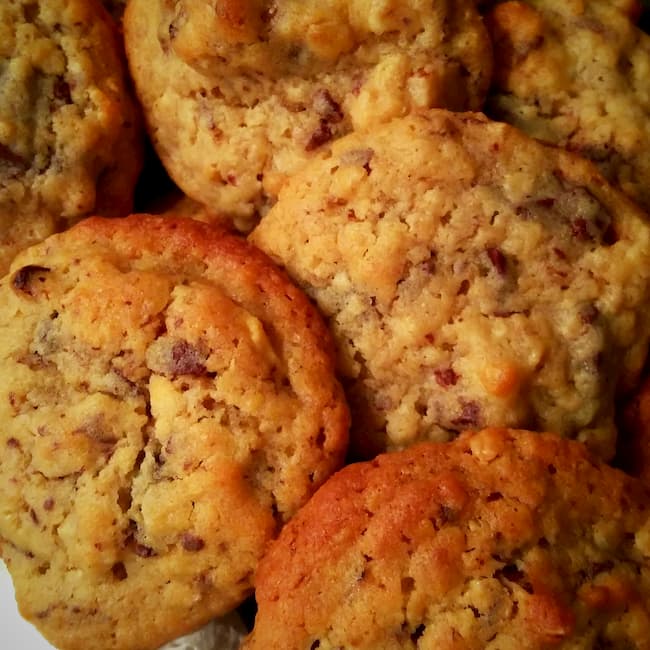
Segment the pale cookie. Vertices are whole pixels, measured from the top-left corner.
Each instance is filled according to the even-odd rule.
[[[0,551],[13,578],[19,610],[55,645],[65,650],[152,650],[231,610],[251,593],[253,572],[267,545],[291,515],[343,460],[347,439],[348,414],[334,370],[327,329],[312,304],[263,254],[239,239],[193,220],[138,215],[123,219],[92,218],[20,254],[0,286],[0,532]]]
[[[276,204],[251,235],[253,241],[272,255],[317,302],[330,324],[338,344],[340,369],[345,377],[353,413],[353,441],[363,457],[425,439],[446,440],[464,429],[495,425],[548,431],[583,440],[603,458],[611,458],[615,449],[614,398],[617,390],[632,387],[644,362],[650,330],[650,228],[644,215],[631,200],[607,184],[591,163],[562,150],[542,144],[507,125],[488,121],[484,116],[435,110],[393,121],[368,135],[352,134],[333,144],[331,156],[313,162],[287,185]]]
[[[0,276],[5,274],[14,255],[20,250],[67,226],[81,217],[92,213],[124,216],[130,211],[142,155],[137,112],[126,86],[126,68],[114,23],[97,0],[3,0],[0,4]]]
[[[617,184],[646,210],[650,212],[650,94],[648,90],[650,75],[650,37],[635,25],[641,7],[637,0],[528,0],[498,3],[485,18],[494,42],[495,76],[486,111],[492,117],[507,121],[535,137],[567,148],[593,160],[610,182]]]
[[[367,0],[229,0],[212,4],[201,0],[132,0],[124,17],[127,55],[155,148],[174,180],[186,194],[218,213],[228,213],[239,230],[248,231],[273,200],[288,177],[337,137],[355,129],[371,129],[379,123],[418,108],[436,106],[472,111],[482,107],[491,73],[491,46],[483,23],[472,0],[420,0],[371,2]]]
[[[591,650],[603,648],[641,650],[650,647],[650,492],[641,483],[588,456],[583,445],[547,434],[492,429],[462,436],[452,443],[428,443],[344,468],[324,485],[283,531],[258,568],[256,596],[259,607],[252,635],[243,643],[242,650],[408,649],[433,650]]]

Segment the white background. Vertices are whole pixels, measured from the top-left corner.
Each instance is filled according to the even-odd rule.
[[[52,650],[53,646],[46,642],[33,626],[22,619],[18,613],[15,601],[13,585],[4,563],[0,559],[0,650]]]

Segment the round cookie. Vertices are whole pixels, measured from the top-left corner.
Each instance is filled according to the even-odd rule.
[[[377,124],[420,107],[438,106],[473,111],[482,107],[491,73],[491,46],[481,18],[472,0],[390,1],[344,0],[232,0],[215,4],[194,0],[174,2],[136,0],[130,2],[124,17],[125,40],[130,67],[156,150],[177,184],[187,195],[219,212],[230,214],[237,228],[247,232],[274,199],[287,178],[333,139],[354,129],[372,129]]]
[[[426,443],[345,468],[331,478],[285,528],[259,566],[256,581],[257,614],[253,631],[241,649],[283,648],[289,650],[326,648],[483,650],[627,648],[647,648],[650,643],[650,493],[641,483],[589,457],[583,445],[547,434],[491,429],[474,434],[466,433],[452,443]]]
[[[617,184],[646,210],[650,212],[650,96],[647,91],[650,68],[650,37],[634,24],[640,14],[640,3],[636,0],[588,0],[579,2],[562,0],[516,0],[496,4],[487,14],[486,23],[494,43],[495,67],[494,80],[485,111],[492,117],[509,122],[533,136],[550,143],[565,147],[593,160],[610,182]]]
[[[268,543],[284,523],[342,461],[347,441],[348,413],[335,373],[328,332],[313,305],[265,256],[244,241],[191,219],[137,215],[122,219],[91,218],[19,255],[0,285],[0,362],[3,372],[0,405],[0,551],[13,578],[19,610],[57,647],[72,650],[89,648],[151,650],[231,610],[250,594],[253,571]]]
[[[560,149],[544,145],[505,124],[490,121],[481,115],[435,110],[398,119],[368,134],[351,134],[333,144],[331,156],[315,161],[290,181],[271,210],[251,234],[251,240],[272,255],[315,300],[328,319],[338,345],[340,370],[346,382],[353,415],[352,439],[361,457],[428,439],[445,441],[463,429],[491,426],[547,430],[583,440],[604,459],[613,456],[617,434],[613,420],[615,391],[633,387],[645,358],[649,336],[650,230],[646,217],[631,200],[607,184],[591,163]]]
[[[5,274],[14,255],[20,250],[66,227],[78,218],[93,213],[122,217],[129,213],[142,156],[138,115],[126,85],[126,69],[114,22],[97,0],[6,0],[0,4],[0,276]]]

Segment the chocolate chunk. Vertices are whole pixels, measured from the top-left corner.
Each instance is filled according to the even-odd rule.
[[[496,270],[500,275],[505,275],[507,268],[507,260],[505,256],[499,248],[491,247],[486,249],[486,252],[490,261]]]
[[[31,296],[35,296],[34,289],[34,284],[37,280],[41,283],[45,281],[45,274],[49,272],[49,268],[36,265],[28,265],[18,270],[13,276],[12,283],[14,289]]]
[[[571,223],[571,233],[573,237],[580,241],[588,241],[592,239],[592,236],[589,234],[587,221],[583,218],[576,218]]]
[[[456,384],[460,376],[450,367],[442,369],[434,369],[434,375],[436,380],[439,385],[446,388]]]
[[[460,415],[456,419],[452,420],[452,424],[463,427],[472,426],[479,426],[480,422],[481,410],[479,404],[473,401],[469,401],[462,404]]]
[[[305,146],[305,151],[312,151],[324,144],[332,139],[332,132],[328,122],[324,119],[321,119],[317,128],[311,135]]]
[[[335,101],[327,89],[320,89],[313,95],[313,106],[317,113],[326,121],[332,123],[339,123],[343,118],[343,113],[338,102]]]
[[[206,373],[206,368],[203,362],[203,358],[198,349],[186,341],[181,340],[174,343],[171,351],[170,368],[171,374],[176,375],[183,375],[185,374],[198,376]]]
[[[195,552],[199,551],[203,549],[205,545],[204,539],[187,532],[182,535],[181,542],[183,547],[186,551]]]
[[[125,565],[121,562],[117,562],[112,566],[111,570],[113,575],[116,579],[121,581],[127,579],[128,575]]]
[[[71,90],[69,85],[62,77],[58,77],[55,82],[53,88],[53,94],[55,98],[65,104],[72,104]]]

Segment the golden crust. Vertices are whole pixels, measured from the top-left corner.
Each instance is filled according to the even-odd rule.
[[[592,163],[558,148],[546,146],[507,125],[491,121],[481,114],[433,110],[392,121],[368,134],[354,133],[335,142],[329,155],[314,161],[289,182],[278,201],[251,234],[249,239],[273,256],[317,302],[329,321],[337,343],[339,367],[345,379],[353,414],[352,440],[362,457],[425,440],[445,441],[461,430],[495,426],[548,430],[584,441],[605,460],[613,458],[615,447],[614,401],[618,390],[634,386],[645,359],[650,331],[647,306],[650,295],[650,228],[646,215],[629,199],[606,182]]]
[[[0,549],[14,580],[20,612],[60,648],[86,648],[89,637],[104,649],[154,648],[232,609],[250,593],[256,563],[281,526],[343,460],[347,439],[348,413],[335,374],[328,332],[310,301],[259,251],[239,238],[189,219],[136,215],[123,219],[91,218],[21,254],[0,284],[0,355],[4,376],[0,406],[0,489],[3,494]]]
[[[635,25],[641,11],[637,0],[525,0],[511,0],[495,4],[486,14],[486,24],[494,43],[495,73],[485,110],[491,117],[509,122],[532,136],[579,153],[595,162],[605,177],[625,191],[646,210],[650,210],[650,99],[647,92],[647,79],[650,66],[650,37]]]
[[[451,443],[426,443],[364,463],[348,466],[332,477],[281,533],[260,566],[256,577],[258,610],[254,630],[243,647],[247,650],[259,648],[445,648],[480,649],[493,646],[505,649],[532,648],[646,647],[650,641],[650,522],[647,505],[650,494],[640,483],[590,457],[583,445],[548,434],[490,429],[475,433],[467,432]]]
[[[130,93],[121,43],[114,22],[97,0],[48,0],[36,3],[25,0],[9,0],[0,6],[0,61],[3,65],[2,86],[0,94],[0,274],[4,275],[14,255],[20,250],[88,215],[123,216],[131,212],[135,184],[142,165],[141,118]]]
[[[353,130],[372,129],[377,124],[422,107],[442,106],[454,109],[479,109],[484,101],[491,71],[491,53],[486,31],[474,4],[467,0],[446,0],[372,3],[365,0],[295,1],[274,2],[253,0],[212,3],[190,0],[172,3],[135,0],[128,5],[124,20],[126,49],[135,86],[143,106],[154,146],[173,179],[186,194],[220,213],[228,214],[239,231],[248,232],[272,203],[288,177],[334,139]]]

